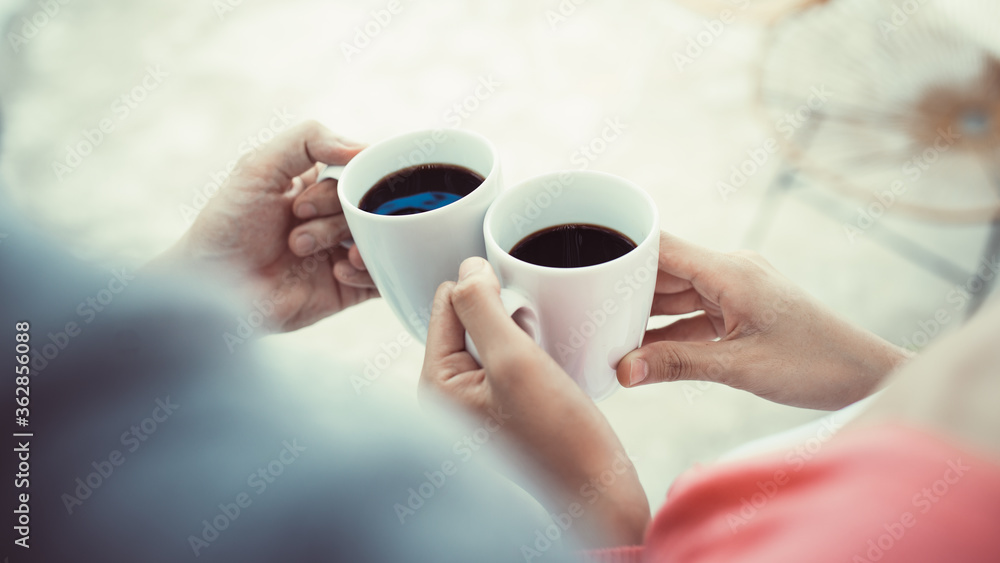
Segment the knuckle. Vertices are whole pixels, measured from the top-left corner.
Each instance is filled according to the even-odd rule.
[[[318,120],[314,119],[305,119],[301,124],[302,129],[309,131],[321,131],[325,129],[325,126],[321,124]]]
[[[446,299],[450,296],[456,284],[455,282],[450,280],[444,282],[439,285],[436,291],[435,298],[439,300]]]
[[[286,136],[294,138],[312,138],[324,134],[326,129],[320,122],[314,119],[308,119],[291,126],[285,133]]]
[[[468,281],[464,283],[459,283],[454,286],[452,294],[452,300],[456,308],[469,311],[476,310],[487,296],[487,289],[484,284]]]
[[[433,302],[433,306],[432,315],[439,314],[450,302],[455,284],[453,281],[446,281],[441,284],[437,288]]]
[[[325,241],[328,247],[333,246],[350,237],[350,231],[345,218],[342,216],[336,216],[331,218],[327,224],[327,231]]]
[[[766,268],[770,266],[760,255],[755,252],[746,250],[741,250],[729,253],[728,252],[727,257],[735,275],[742,277],[744,282],[758,280],[762,278],[766,275]]]
[[[686,354],[675,347],[664,345],[657,348],[651,367],[659,381],[668,382],[689,379],[691,371],[690,361]]]
[[[254,166],[257,156],[256,152],[247,152],[238,158],[237,163],[234,169],[234,175],[241,174],[253,176],[253,174],[257,171]]]

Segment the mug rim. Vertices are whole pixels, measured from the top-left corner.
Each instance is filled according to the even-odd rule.
[[[424,220],[435,215],[439,215],[449,209],[453,212],[463,207],[462,203],[478,192],[486,183],[499,174],[500,160],[496,146],[485,136],[477,132],[453,128],[435,128],[408,132],[388,137],[368,146],[356,155],[345,165],[338,181],[338,197],[345,212],[349,209],[363,216],[368,220],[394,222],[398,224],[408,221]],[[346,196],[339,188],[344,179],[352,177],[351,170],[360,167],[365,153],[374,149],[379,149],[390,143],[405,142],[413,138],[430,137],[439,132],[443,132],[447,135],[457,134],[480,143],[487,149],[491,159],[490,170],[481,183],[471,192],[453,203],[420,213],[405,215],[382,215],[363,210]],[[450,164],[436,161],[432,158],[427,161],[409,166],[418,166],[426,164]],[[394,166],[380,178],[408,167]],[[374,186],[369,186],[365,190],[369,190]]]
[[[651,240],[660,235],[659,216],[658,208],[649,193],[633,182],[620,176],[601,171],[571,169],[546,173],[528,178],[502,191],[496,198],[487,211],[483,225],[483,233],[487,248],[495,250],[505,260],[510,260],[529,271],[544,272],[549,275],[571,276],[581,272],[593,272],[614,267],[617,262],[630,258],[633,252],[649,245]],[[519,192],[526,191],[547,180],[556,179],[564,175],[575,177],[589,177],[595,179],[610,180],[635,192],[647,203],[652,213],[650,230],[646,237],[636,243],[636,248],[614,259],[594,265],[569,268],[563,268],[539,265],[516,258],[500,246],[493,236],[490,227],[499,204],[503,199],[516,196]],[[564,189],[573,189],[571,184]]]

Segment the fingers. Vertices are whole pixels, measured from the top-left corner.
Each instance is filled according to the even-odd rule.
[[[338,181],[331,178],[315,184],[310,185],[294,200],[292,208],[295,215],[300,219],[306,220],[321,216],[333,215],[343,213],[337,191]]]
[[[291,189],[287,192],[287,196],[291,198],[296,198],[309,186],[315,184],[319,174],[320,167],[325,167],[326,165],[318,163],[301,175],[294,178],[293,177]]]
[[[691,288],[677,293],[658,293],[654,295],[651,313],[652,316],[663,315],[678,315],[703,310],[704,306],[701,296],[695,289]]]
[[[435,371],[426,368],[443,358],[455,353],[465,351],[465,330],[452,304],[452,293],[456,282],[446,282],[439,286],[434,299],[431,318],[428,327],[425,358],[425,368],[422,372]]]
[[[655,293],[678,293],[684,291],[693,287],[691,281],[668,273],[664,271],[660,265],[655,285]],[[660,260],[663,260],[662,255]]]
[[[718,252],[701,247],[665,232],[661,232],[659,263],[659,267],[663,281],[658,280],[657,291],[671,291],[670,287],[660,288],[661,284],[667,286],[679,286],[674,291],[686,289],[684,282],[692,282],[707,271],[713,271],[722,264],[722,254]]]
[[[359,250],[357,246],[353,245],[349,250],[348,254],[348,258],[351,266],[358,270],[367,271],[367,268],[362,258]]]
[[[348,250],[347,259],[339,262],[335,265],[334,274],[335,278],[341,283],[355,287],[376,288],[375,284],[366,267],[361,257],[358,247],[355,245]]]
[[[317,163],[306,172],[299,177],[303,184],[303,188],[315,184],[320,173],[326,166],[325,164]]]
[[[489,263],[477,256],[463,262],[460,269],[460,278],[452,293],[452,302],[456,315],[469,333],[479,352],[484,365],[488,369],[500,362],[503,355],[509,356],[524,346],[534,345],[533,340],[517,326],[507,313],[500,299],[500,284]]]
[[[349,260],[342,260],[335,263],[334,268],[334,277],[340,283],[352,287],[373,289],[376,287],[374,282],[369,273],[365,270],[359,270],[352,265]]]
[[[291,185],[294,178],[308,172],[310,168],[320,162],[335,165],[345,164],[364,147],[338,137],[327,128],[315,121],[309,121],[294,126],[281,134],[249,158],[244,168],[251,177],[261,180],[266,188],[277,191],[286,189]]]
[[[346,217],[342,214],[312,220],[296,227],[290,232],[288,240],[289,247],[297,256],[304,257],[324,249],[332,247],[351,237],[347,224]]]
[[[617,367],[617,378],[624,387],[631,387],[653,383],[686,380],[704,380],[725,382],[740,368],[740,362],[736,356],[737,350],[730,341],[712,342],[671,342],[663,341],[643,346],[625,356]]]
[[[643,340],[643,345],[661,341],[700,341],[713,340],[721,336],[712,321],[707,315],[703,314],[678,320],[662,328],[647,331]]]
[[[425,355],[420,377],[420,390],[421,400],[425,390],[433,389],[459,404],[477,411],[481,410],[485,400],[484,386],[486,379],[485,372],[465,350],[465,336],[466,332],[453,307],[452,300],[455,282],[445,282],[437,289],[432,308],[432,312],[428,327]]]

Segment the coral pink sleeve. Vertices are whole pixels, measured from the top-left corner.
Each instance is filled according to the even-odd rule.
[[[705,563],[745,563],[816,562],[868,563],[960,561],[964,563],[1000,563],[1000,465],[926,433],[897,425],[848,430],[827,442],[818,437],[779,456],[720,465],[684,474],[674,483],[667,501],[648,529],[645,549],[629,548],[588,552],[591,561],[611,562],[622,561]]]

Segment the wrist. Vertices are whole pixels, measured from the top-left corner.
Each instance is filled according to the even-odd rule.
[[[627,545],[641,545],[650,519],[650,506],[633,465],[623,451],[619,451],[610,463],[605,463],[605,469],[591,474],[587,479],[583,480],[567,505],[570,510],[575,508],[580,529],[583,533],[577,535],[587,548],[597,548]]]
[[[594,548],[641,544],[650,520],[650,510],[649,503],[634,466],[621,446],[614,449],[594,453],[573,463],[571,468],[556,472],[550,472],[557,483],[561,484],[562,494],[556,496],[553,505],[546,507],[552,516],[566,522],[572,522],[577,529],[577,535],[586,548]]]
[[[842,407],[866,398],[883,388],[890,375],[912,358],[913,353],[889,342],[873,333],[856,327],[858,338],[848,347],[851,351],[850,360],[846,365],[847,372],[844,376],[854,383],[848,386],[850,390]]]
[[[882,344],[882,350],[877,364],[875,368],[873,378],[876,381],[868,395],[872,394],[884,388],[889,379],[891,374],[895,372],[906,364],[912,359],[916,357],[916,353],[905,348],[892,344],[884,340],[880,339]]]

